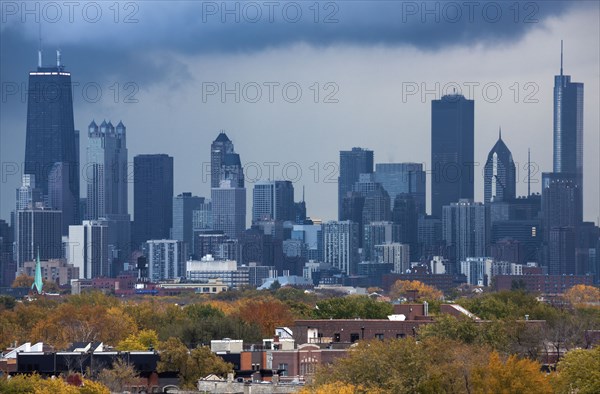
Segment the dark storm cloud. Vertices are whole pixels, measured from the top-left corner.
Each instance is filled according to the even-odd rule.
[[[3,1],[2,8],[0,76],[5,96],[10,84],[22,85],[26,80],[28,70],[35,68],[38,31],[38,21],[42,22],[45,62],[54,62],[53,48],[62,48],[63,61],[82,85],[94,80],[102,85],[134,81],[139,87],[148,86],[155,82],[185,80],[190,74],[172,55],[219,54],[237,52],[249,52],[304,43],[318,47],[336,45],[383,46],[410,45],[426,51],[434,51],[442,47],[480,44],[495,45],[512,42],[549,17],[561,15],[567,8],[589,4],[563,1],[513,2],[467,1],[419,2],[395,1],[364,1],[310,2],[247,1],[243,2],[201,1],[166,2],[162,1],[120,2],[117,10],[112,2],[73,2],[74,6],[67,2],[31,2],[27,7],[21,2]],[[17,99],[2,97],[4,109],[9,111]]]
[[[62,1],[38,2],[2,1],[0,27],[0,80],[2,87],[0,114],[0,161],[22,160],[25,124],[25,93],[28,71],[34,70],[37,62],[38,20],[42,21],[44,57],[46,65],[54,62],[54,48],[61,47],[64,63],[80,87],[90,83],[100,84],[105,95],[116,81],[121,85],[132,80],[141,91],[156,83],[185,84],[194,72],[177,60],[178,56],[219,55],[244,52],[248,53],[304,43],[319,48],[339,45],[354,46],[413,46],[420,50],[433,52],[449,46],[505,45],[514,43],[550,17],[559,17],[571,8],[593,6],[594,2],[547,1],[529,2],[483,2],[477,1],[435,2],[366,1],[320,2],[316,9],[314,1],[280,2],[258,1],[240,2],[162,1],[120,2],[117,13],[113,2],[69,2],[78,5],[71,14]],[[12,207],[15,183],[8,184],[1,182],[1,212],[7,212],[7,204]],[[84,97],[79,89],[74,96],[76,110]],[[265,68],[277,69],[277,64],[265,64]],[[318,66],[319,58],[309,59]],[[16,94],[8,91],[16,87]]]

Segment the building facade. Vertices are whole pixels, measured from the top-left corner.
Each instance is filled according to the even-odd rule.
[[[442,207],[462,199],[474,199],[474,101],[457,94],[443,96],[440,100],[432,100],[431,153],[431,169],[432,173],[431,182],[432,187],[431,208],[431,214],[438,217],[442,216]]]
[[[132,248],[140,248],[145,241],[153,239],[170,239],[170,231],[173,221],[173,158],[165,154],[145,154],[134,157],[134,222],[132,238],[133,242]]]

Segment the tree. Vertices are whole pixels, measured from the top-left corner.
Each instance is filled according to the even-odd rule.
[[[140,376],[132,365],[121,359],[115,359],[111,368],[103,368],[98,375],[97,380],[109,388],[110,392],[122,392],[138,382]]]
[[[354,347],[349,350],[347,357],[338,358],[331,365],[320,367],[315,377],[314,388],[331,387],[335,384],[362,387],[366,392],[405,393],[467,393],[472,384],[471,379],[472,370],[483,363],[488,353],[485,348],[460,343],[455,341],[430,338],[417,342],[410,338],[382,341],[377,340],[361,341]]]
[[[539,363],[528,359],[520,359],[512,354],[504,363],[497,352],[492,352],[489,357],[489,360],[487,364],[474,369],[472,379],[472,385],[474,393],[495,393],[518,394],[522,393],[541,394],[548,394],[552,393],[552,387],[548,378],[541,372]]]
[[[351,319],[355,318],[372,319],[385,319],[393,313],[393,307],[390,303],[378,301],[366,296],[353,295],[344,297],[335,297],[317,302],[315,309],[313,310],[313,314],[316,319]]]
[[[332,382],[334,383],[329,383],[318,386],[309,386],[302,389],[298,394],[383,394],[382,390],[372,388],[367,390],[364,386],[340,382]]]
[[[564,298],[572,304],[575,305],[593,303],[600,304],[600,289],[596,287],[580,284],[574,286],[567,290],[564,294]]]
[[[120,351],[133,351],[137,350],[142,351],[152,349],[156,347],[158,343],[158,337],[157,333],[153,330],[142,330],[138,332],[130,335],[126,338],[118,343],[116,349]]]
[[[257,300],[247,300],[243,301],[239,309],[239,317],[244,321],[248,323],[260,325],[264,336],[270,336],[274,335],[276,326],[287,326],[294,322],[294,318],[289,307],[284,303],[276,299],[270,297]]]
[[[19,287],[24,287],[31,288],[32,284],[33,284],[34,278],[23,273],[16,277],[11,286],[12,287],[14,288]]]
[[[562,360],[558,363],[557,370],[557,374],[554,380],[555,388],[555,392],[568,394],[575,392],[579,394],[589,394],[600,393],[600,347],[589,350],[578,349],[568,352]]]
[[[0,392],[4,394],[19,394],[23,393],[42,394],[49,393],[72,394],[110,394],[109,389],[100,383],[85,379],[81,379],[79,386],[71,385],[60,378],[52,378],[44,379],[35,373],[31,375],[15,375],[10,377],[10,379],[5,376],[0,377]]]
[[[16,302],[15,298],[7,295],[0,295],[0,311],[7,310],[11,310],[15,308]]]
[[[206,347],[199,347],[194,349],[190,352],[186,346],[177,338],[170,338],[159,345],[160,357],[157,367],[157,372],[178,372],[181,386],[187,388],[195,388],[198,379],[210,374],[225,375],[232,370],[232,365],[224,361],[223,359],[211,352],[210,348]]]
[[[434,287],[425,284],[419,281],[397,280],[392,286],[389,293],[392,298],[397,298],[415,295],[416,300],[438,300],[443,297],[443,293]]]
[[[23,273],[16,277],[11,286],[12,288],[21,287],[31,288],[34,280],[34,278]],[[43,291],[47,293],[55,293],[61,290],[56,282],[43,279]]]

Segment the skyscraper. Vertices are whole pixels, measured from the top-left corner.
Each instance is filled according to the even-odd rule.
[[[583,170],[583,122],[584,88],[583,83],[571,82],[571,76],[567,75],[563,75],[563,63],[562,40],[561,42],[561,62],[560,75],[555,76],[554,95],[553,142],[554,142],[553,157],[553,172],[558,173],[566,173],[575,175],[580,189],[582,190]]]
[[[15,237],[18,269],[22,269],[24,261],[34,261],[39,253],[40,259],[45,260],[57,258],[61,258],[63,254],[61,225],[62,223],[62,215],[61,211],[49,209],[35,208],[30,208],[23,210],[16,211],[16,233]]]
[[[89,221],[85,220],[81,225],[73,225],[69,227],[68,262],[79,269],[80,278],[91,279],[99,277],[108,277],[112,275],[111,268],[111,251],[109,247],[109,227],[104,221]]]
[[[135,156],[134,161],[134,219],[133,244],[134,248],[140,247],[143,242],[152,239],[169,239],[173,213],[173,158],[165,154],[148,154]]]
[[[22,185],[17,189],[16,198],[16,210],[22,210],[35,207],[38,203],[42,203],[42,196],[40,190],[36,186],[35,179],[35,175],[31,174],[23,174],[22,177]]]
[[[398,228],[398,233],[395,241],[410,245],[410,256],[413,261],[417,261],[420,253],[418,246],[418,221],[419,215],[417,205],[414,197],[410,194],[401,193],[395,197],[392,215],[392,219],[394,223]]]
[[[88,128],[87,162],[85,166],[85,171],[87,183],[87,212],[88,218],[93,220],[110,215],[128,215],[127,204],[127,160],[126,129],[121,121],[115,129],[111,122],[103,121],[99,127],[93,120]]]
[[[498,140],[489,153],[487,159],[484,170],[484,201],[486,204],[492,201],[508,201],[516,198],[516,168],[510,151],[502,139],[500,130]]]
[[[456,259],[458,262],[466,260],[469,257],[482,257],[486,255],[487,240],[486,237],[486,207],[481,203],[474,202],[467,199],[462,199],[457,202],[443,207],[442,226],[442,232],[448,246],[454,245],[456,249]]]
[[[37,70],[29,73],[25,158],[24,173],[34,175],[37,186],[43,195],[47,197],[49,193],[49,180],[51,172],[56,163],[63,163],[68,170],[68,180],[65,184],[67,188],[60,193],[62,197],[61,201],[73,203],[71,209],[65,210],[60,206],[50,208],[63,210],[64,227],[79,222],[79,134],[74,128],[71,74],[65,71],[60,62],[60,54],[57,50],[57,59],[56,66],[43,67],[40,50]]]
[[[353,186],[359,179],[360,174],[369,174],[373,173],[374,156],[373,151],[357,147],[353,147],[351,151],[340,151],[340,159],[338,183],[338,218],[342,221],[342,201],[348,192],[352,191]]]
[[[253,191],[253,206],[252,219],[253,223],[263,220],[295,221],[294,191],[292,181],[263,181],[255,183]]]
[[[461,199],[474,199],[474,100],[469,100],[458,94],[444,96],[439,100],[432,100],[431,165],[432,176],[431,178],[432,190],[431,205],[432,215],[441,217],[443,206],[448,205]]]
[[[351,221],[330,221],[322,225],[323,237],[323,261],[331,265],[347,275],[356,274],[358,267],[358,225]]]
[[[212,216],[212,223],[213,229],[223,231],[229,238],[238,238],[246,228],[246,189],[233,186],[231,180],[223,180],[218,188],[211,188]]]
[[[239,155],[235,153],[233,143],[228,137],[225,132],[221,131],[216,139],[211,143],[211,188],[219,188],[221,180],[232,180],[232,187],[244,188],[244,175]]]
[[[148,258],[148,276],[152,282],[169,279],[184,278],[186,275],[186,263],[187,257],[186,246],[183,241],[173,240],[147,240],[145,247]]]
[[[413,195],[418,213],[424,215],[426,210],[426,176],[422,163],[377,163],[375,173],[375,181],[381,184],[388,193],[392,205],[397,195],[403,193]]]
[[[171,239],[182,241],[186,244],[187,250],[190,254],[193,250],[194,211],[199,211],[202,207],[204,203],[204,197],[193,196],[191,192],[184,192],[173,198],[173,219],[171,233]]]

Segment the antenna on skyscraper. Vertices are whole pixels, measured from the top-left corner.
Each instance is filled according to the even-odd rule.
[[[303,185],[302,200],[302,202],[305,202],[305,186]]]
[[[527,147],[527,197],[531,196],[531,149]]]
[[[41,68],[42,66],[42,30],[41,21],[40,19],[39,26],[39,38],[38,57],[38,67]]]
[[[561,40],[561,60],[560,75],[563,76],[563,40]]]

